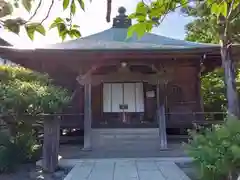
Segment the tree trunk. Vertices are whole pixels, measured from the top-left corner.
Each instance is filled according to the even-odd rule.
[[[227,96],[227,100],[228,104],[227,107],[228,111],[228,115],[238,117],[239,119],[240,115],[239,110],[239,106],[238,93],[236,87],[236,71],[233,60],[231,54],[231,46],[223,45],[222,44],[221,50],[221,54],[222,60],[225,76],[226,92]]]
[[[60,129],[60,120],[57,118],[52,116],[51,118],[44,119],[44,133],[43,152],[43,170],[51,173],[55,171],[58,166],[58,159],[59,147]]]

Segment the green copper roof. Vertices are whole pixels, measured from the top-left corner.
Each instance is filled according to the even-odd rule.
[[[146,33],[142,38],[138,39],[136,35],[126,40],[128,28],[111,28],[102,32],[92,35],[74,40],[47,46],[44,48],[57,49],[84,49],[82,50],[89,49],[144,49],[174,49],[197,48],[203,48],[217,46],[219,45],[206,44],[190,42],[182,40],[178,40],[158,35],[150,33]]]
[[[214,45],[197,43],[174,39],[150,33],[146,33],[142,38],[138,39],[135,33],[131,38],[127,39],[127,35],[128,27],[132,26],[131,20],[126,17],[129,17],[125,15],[125,8],[121,7],[119,10],[119,15],[113,19],[113,24],[112,28],[106,30],[89,36],[65,42],[52,45],[49,45],[43,48],[56,49],[68,49],[91,50],[99,49],[103,50],[120,49],[149,49],[175,49],[198,48],[202,48],[218,46],[219,45]]]

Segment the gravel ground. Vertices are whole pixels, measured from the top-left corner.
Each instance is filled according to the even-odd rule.
[[[29,174],[30,172],[35,170],[35,164],[25,164],[20,167],[13,173],[4,174],[0,174],[0,180],[30,180]]]
[[[18,168],[15,172],[11,173],[4,174],[0,174],[0,180],[44,180],[42,179],[50,180],[63,180],[70,171],[72,169],[62,169],[50,175],[50,174],[42,174],[39,168],[36,168],[35,164],[25,164]]]

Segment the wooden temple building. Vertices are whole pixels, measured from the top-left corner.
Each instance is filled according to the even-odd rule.
[[[34,49],[18,49],[2,47],[0,49],[1,56],[10,59],[14,62],[28,68],[41,72],[46,72],[54,79],[56,83],[65,87],[73,94],[71,105],[65,112],[67,115],[62,120],[62,126],[72,128],[84,128],[84,149],[90,149],[99,148],[104,146],[107,147],[107,142],[113,142],[109,146],[123,147],[125,143],[120,143],[121,139],[127,138],[148,139],[146,143],[151,143],[148,138],[153,136],[157,139],[154,143],[160,144],[160,148],[166,148],[167,144],[166,137],[166,129],[183,129],[192,128],[192,121],[204,121],[203,117],[199,115],[203,110],[203,104],[200,89],[200,73],[211,70],[221,65],[220,49],[218,45],[202,44],[173,39],[151,33],[147,33],[140,39],[135,35],[127,39],[127,35],[128,27],[131,26],[131,20],[126,17],[124,8],[119,8],[119,15],[115,17],[111,28],[99,33],[78,39]]]

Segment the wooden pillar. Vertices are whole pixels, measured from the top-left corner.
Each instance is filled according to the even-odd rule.
[[[160,105],[160,86],[159,81],[156,86],[156,93],[157,105],[157,109],[159,109]]]
[[[91,100],[91,83],[88,83],[84,85],[84,145],[83,150],[88,151],[90,151],[92,147],[91,143],[92,139],[91,134],[92,129],[91,128],[92,117]]]
[[[157,88],[157,117],[159,128],[160,145],[160,149],[167,149],[167,143],[166,126],[166,121],[165,108],[164,103],[160,103],[160,85],[158,81]]]
[[[43,169],[44,171],[52,173],[53,172],[57,169],[58,165],[59,144],[60,132],[60,119],[56,117],[52,116],[49,118],[44,119],[44,133],[43,152],[43,161],[42,159],[43,165]]]

